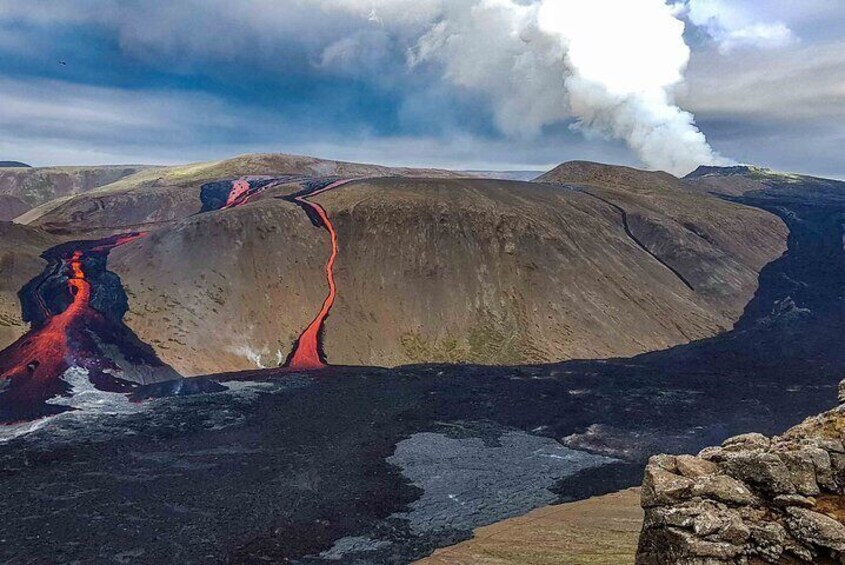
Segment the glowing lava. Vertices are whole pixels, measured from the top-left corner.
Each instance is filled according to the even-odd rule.
[[[248,203],[254,197],[271,189],[302,182],[306,188],[294,194],[280,197],[303,208],[314,225],[324,229],[329,233],[331,242],[331,252],[325,268],[329,291],[317,315],[297,340],[290,355],[285,363],[285,367],[292,370],[316,370],[325,368],[327,364],[321,346],[321,334],[336,298],[337,291],[334,275],[334,267],[338,254],[338,237],[325,209],[308,199],[347,184],[351,180],[337,180],[319,179],[297,175],[288,175],[276,178],[256,177],[243,177],[237,180],[208,183],[202,187],[203,211],[226,210]]]
[[[233,208],[246,203],[249,199],[251,186],[248,180],[244,178],[240,178],[232,183],[232,188],[228,196],[226,204],[224,206],[225,209]]]
[[[84,262],[88,256],[104,255],[113,249],[145,236],[139,232],[105,239],[93,246],[80,243],[80,248],[64,252],[57,260],[58,266],[49,271],[45,280],[34,288],[35,296],[43,321],[33,324],[33,329],[0,354],[0,410],[13,419],[20,419],[57,411],[44,406],[44,402],[58,395],[67,393],[67,385],[61,379],[65,372],[76,360],[75,350],[89,348],[91,337],[84,334],[86,329],[105,325],[103,315],[91,307],[92,287],[85,271]],[[70,303],[59,312],[54,313],[41,294],[47,282],[57,277],[65,280],[64,293]],[[101,383],[111,389],[124,389],[115,379],[106,379]]]
[[[318,314],[298,339],[291,354],[288,359],[286,367],[293,370],[316,370],[325,368],[327,364],[321,346],[321,336],[325,322],[331,310],[336,298],[337,290],[334,275],[334,267],[338,254],[338,240],[336,231],[324,208],[318,204],[311,202],[307,199],[349,183],[352,180],[339,180],[313,192],[291,196],[291,200],[316,215],[321,226],[329,232],[331,243],[331,252],[325,268],[329,291]]]

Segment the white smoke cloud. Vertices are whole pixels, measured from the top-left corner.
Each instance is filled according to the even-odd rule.
[[[673,91],[682,81],[691,53],[683,38],[684,24],[675,17],[675,11],[662,0],[544,0],[538,13],[540,29],[560,40],[566,51],[566,61],[569,72],[565,82],[570,108],[582,127],[624,140],[647,165],[681,175],[703,164],[722,164],[726,162],[711,149],[704,136],[695,125],[693,116],[674,105]]]
[[[710,148],[691,115],[674,105],[673,89],[681,83],[691,52],[683,40],[684,23],[675,16],[677,11],[662,0],[546,0],[524,3],[507,0],[457,1],[419,41],[411,54],[411,64],[435,60],[443,64],[446,78],[458,85],[483,91],[493,100],[497,125],[508,134],[535,134],[548,125],[575,117],[576,127],[586,132],[624,140],[646,165],[681,175],[703,164],[728,163]]]
[[[740,46],[772,46],[795,39],[784,24],[757,21],[735,3],[724,0],[453,0],[247,0],[235,3],[224,0],[184,0],[180,2],[121,3],[114,0],[30,0],[27,4],[0,0],[0,20],[87,21],[116,29],[121,48],[141,60],[194,74],[219,62],[244,63],[262,72],[301,73],[308,64],[318,73],[351,76],[414,97],[413,87],[423,87],[416,73],[440,73],[447,83],[486,97],[495,125],[509,137],[522,139],[542,135],[544,128],[570,122],[583,133],[624,141],[646,165],[681,175],[702,164],[728,163],[711,149],[691,114],[677,106],[674,93],[682,86],[691,51],[684,41],[685,20],[707,31],[725,52]]]

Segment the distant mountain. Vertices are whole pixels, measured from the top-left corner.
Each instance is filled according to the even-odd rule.
[[[110,183],[148,168],[143,166],[101,166],[79,167],[55,167],[37,168],[25,166],[0,168],[0,195],[15,197],[33,207],[50,201],[54,199],[88,191]]]
[[[545,171],[530,170],[508,171],[496,171],[474,170],[468,170],[463,172],[475,177],[503,180],[524,181],[531,181],[544,174]]]
[[[0,161],[0,168],[31,168],[31,166],[27,164],[17,161]]]
[[[53,229],[72,229],[79,224],[79,219],[84,217],[87,227],[133,225],[179,219],[199,210],[199,187],[208,182],[236,179],[243,176],[261,176],[298,175],[316,177],[343,177],[347,178],[386,177],[461,178],[467,174],[438,169],[405,168],[335,161],[303,156],[280,154],[247,154],[224,160],[166,167],[152,167],[139,170],[96,187],[96,199],[106,205],[92,208],[90,198],[80,194],[87,191],[79,190],[67,197],[47,201],[18,220],[24,223],[35,225],[48,225]],[[0,171],[0,194],[3,190],[3,179]]]

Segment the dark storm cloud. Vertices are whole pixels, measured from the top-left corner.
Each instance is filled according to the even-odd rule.
[[[350,0],[251,0],[243,2],[130,0],[0,1],[0,156],[44,163],[141,161],[170,162],[222,157],[249,151],[286,151],[347,159],[476,168],[537,168],[575,157],[634,164],[638,161],[619,143],[586,138],[569,130],[565,109],[560,110],[555,126],[525,124],[531,135],[503,131],[502,108],[514,85],[496,76],[482,93],[445,80],[439,64],[409,65],[409,57],[423,34],[441,18],[442,0],[391,3]],[[794,33],[797,42],[768,51],[742,47],[725,53],[697,30],[686,95],[681,96],[721,154],[779,167],[836,173],[844,133],[831,120],[841,121],[845,91],[833,76],[845,76],[841,45],[834,43],[845,19],[845,7],[839,1],[813,0],[802,3],[773,1],[734,3],[748,13],[765,15],[765,21],[782,22]],[[529,92],[537,104],[550,109],[537,123],[553,123],[560,95],[553,80]],[[520,124],[521,107],[516,106],[503,122]],[[772,139],[788,140],[789,152]],[[490,57],[499,38],[490,37]]]

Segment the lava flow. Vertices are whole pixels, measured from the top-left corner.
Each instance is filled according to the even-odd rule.
[[[77,366],[88,371],[90,380],[101,390],[116,392],[128,391],[137,384],[118,377],[123,373],[119,362],[109,359],[101,352],[104,345],[120,348],[123,364],[142,361],[149,367],[162,368],[163,364],[118,320],[123,317],[125,296],[114,290],[116,276],[105,270],[106,257],[111,250],[145,236],[145,233],[130,233],[92,242],[79,242],[62,245],[47,251],[43,256],[51,263],[45,273],[28,284],[20,293],[25,319],[32,323],[31,331],[0,353],[0,421],[16,421],[64,411],[68,408],[44,404],[50,399],[71,392],[62,377],[71,366]],[[100,286],[99,291],[92,286],[92,274]],[[101,311],[92,304],[96,301]],[[170,370],[168,376],[176,374]]]
[[[247,179],[243,178],[233,182],[231,190],[229,194],[225,205],[224,206],[225,209],[233,208],[245,203],[249,200],[251,187],[250,183]]]
[[[338,239],[336,231],[325,210],[321,205],[307,199],[349,183],[352,180],[338,180],[316,190],[304,191],[286,198],[302,207],[317,226],[322,227],[330,234],[331,252],[325,268],[329,291],[318,314],[297,340],[285,366],[293,370],[317,370],[327,367],[325,356],[322,350],[321,336],[325,322],[335,301],[337,290],[334,275],[334,267],[338,254]]]
[[[257,196],[271,189],[300,182],[305,188],[293,194],[280,197],[301,207],[315,226],[326,230],[330,234],[331,252],[325,268],[329,291],[318,314],[296,341],[284,367],[291,370],[316,370],[325,368],[327,364],[321,345],[321,335],[335,300],[337,292],[334,274],[334,267],[338,254],[338,237],[325,209],[308,199],[349,183],[352,180],[318,179],[296,175],[288,175],[274,178],[260,177],[245,177],[232,181],[219,181],[206,184],[201,188],[201,198],[203,202],[203,211],[225,210],[237,207],[247,203]]]

